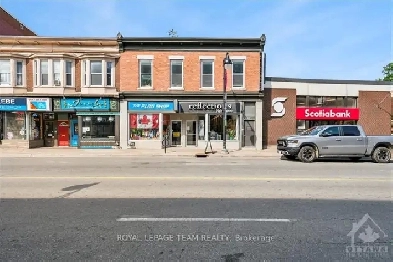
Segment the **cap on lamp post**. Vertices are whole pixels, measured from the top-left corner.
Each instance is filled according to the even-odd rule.
[[[223,62],[225,69],[230,69],[232,65],[232,61],[229,56],[229,54],[227,51],[226,56],[223,61]]]

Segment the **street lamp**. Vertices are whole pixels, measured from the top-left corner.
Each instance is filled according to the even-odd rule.
[[[226,146],[227,120],[227,109],[226,111],[227,103],[227,94],[226,90],[227,86],[227,70],[232,68],[232,62],[229,56],[229,53],[227,52],[225,57],[223,61],[224,74],[223,75],[223,104],[222,108],[223,128],[223,150],[222,148],[223,153],[229,154]]]

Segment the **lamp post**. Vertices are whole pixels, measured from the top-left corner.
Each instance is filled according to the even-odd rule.
[[[222,148],[223,153],[229,154],[228,153],[228,152],[226,144],[227,126],[227,112],[226,107],[227,109],[227,93],[226,88],[227,90],[227,70],[232,68],[232,62],[229,56],[229,53],[227,52],[225,57],[223,61],[224,74],[223,75],[223,104],[222,108],[223,128],[223,150]]]

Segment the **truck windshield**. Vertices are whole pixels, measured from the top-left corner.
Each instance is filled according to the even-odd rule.
[[[321,126],[316,126],[304,131],[304,132],[301,133],[301,135],[312,135],[310,136],[316,135],[325,127]]]

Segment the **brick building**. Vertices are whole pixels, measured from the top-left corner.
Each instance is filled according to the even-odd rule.
[[[120,79],[118,67],[119,54],[116,39],[96,38],[61,38],[0,36],[0,133],[3,147],[26,147],[30,148],[45,146],[78,146],[82,148],[99,147],[111,147],[119,143],[119,115],[118,92]]]
[[[5,10],[4,9],[0,7],[0,36],[36,36],[36,34],[15,18]]]
[[[393,111],[391,96],[391,88],[390,83],[378,81],[338,80],[308,79],[298,79],[280,78],[268,77],[266,81],[264,96],[264,121],[263,136],[265,145],[275,145],[277,138],[284,135],[295,134],[316,125],[331,124],[361,124],[368,135],[391,135],[391,114]]]
[[[133,145],[137,148],[160,148],[164,135],[168,135],[170,146],[184,146],[198,148],[205,148],[209,140],[214,150],[222,149],[223,121],[222,117],[223,95],[223,75],[224,70],[223,61],[228,51],[232,62],[232,68],[227,70],[227,95],[228,99],[227,110],[227,149],[239,149],[243,147],[255,147],[262,150],[262,107],[264,79],[264,54],[265,37],[246,39],[198,38],[123,38],[120,33],[118,37],[119,49],[121,53],[120,68],[121,148],[127,148]]]

